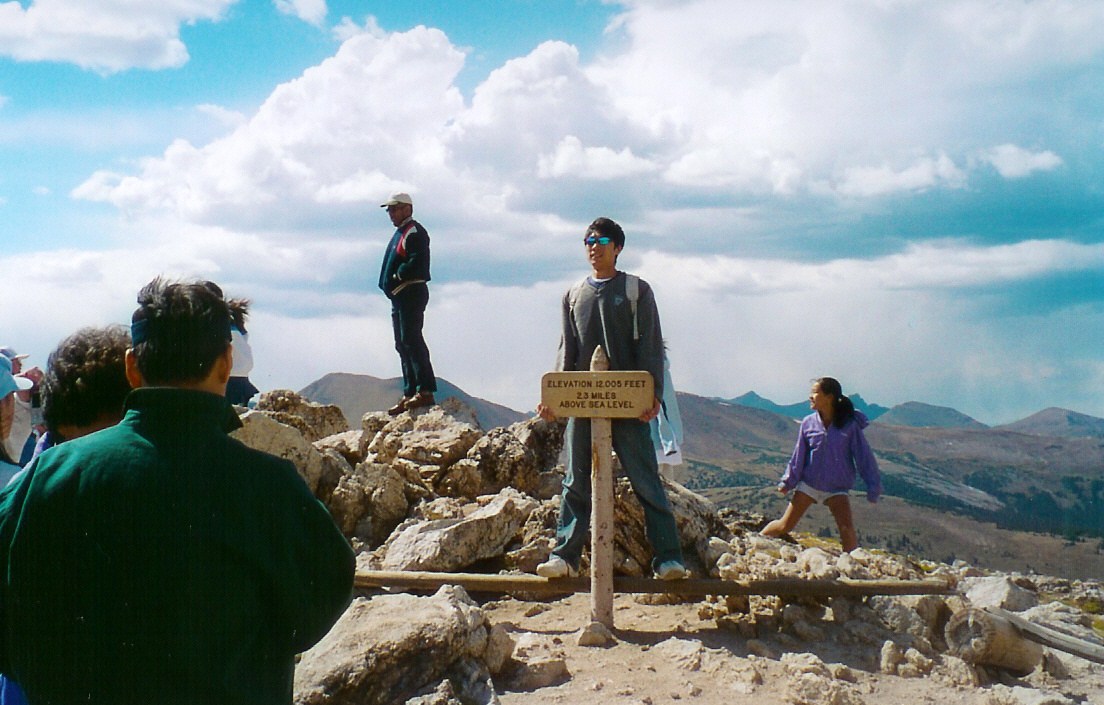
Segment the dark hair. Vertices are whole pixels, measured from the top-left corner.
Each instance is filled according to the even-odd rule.
[[[220,288],[211,282],[169,282],[158,277],[143,287],[136,298],[139,306],[132,316],[132,341],[138,369],[146,383],[152,385],[168,385],[201,381],[206,378],[219,356],[223,355],[230,344],[231,313]]]
[[[245,334],[247,333],[245,322],[248,316],[251,303],[250,299],[230,299],[226,302],[230,310],[232,326],[237,329],[240,333]]]
[[[125,396],[131,391],[125,372],[125,354],[131,343],[129,331],[121,324],[101,328],[83,328],[64,339],[49,356],[41,387],[44,421],[51,434],[56,435],[61,425],[87,426],[104,417],[121,418]]]
[[[829,394],[834,397],[833,408],[833,418],[832,425],[841,428],[853,418],[855,411],[854,406],[850,399],[842,393],[842,387],[838,380],[830,377],[822,377],[817,379],[815,383],[820,391],[825,394]]]
[[[610,237],[615,245],[620,248],[623,248],[625,243],[625,235],[621,226],[611,219],[604,217],[600,217],[595,219],[587,229],[587,233],[594,232],[601,236]]]

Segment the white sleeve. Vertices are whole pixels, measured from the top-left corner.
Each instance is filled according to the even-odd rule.
[[[231,376],[242,377],[248,376],[253,367],[253,358],[251,348],[248,339],[248,334],[244,334],[232,327],[231,331],[233,358]]]

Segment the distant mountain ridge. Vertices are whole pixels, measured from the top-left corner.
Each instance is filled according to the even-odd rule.
[[[1050,407],[1019,421],[995,427],[1004,430],[1034,435],[1093,438],[1104,439],[1104,419],[1099,418],[1060,408]]]
[[[384,411],[396,403],[402,394],[401,378],[382,379],[368,375],[344,373],[330,373],[303,388],[299,393],[311,401],[338,406],[354,428],[359,428],[361,416],[370,411]],[[473,409],[484,431],[510,425],[529,416],[510,408],[473,396],[443,378],[437,378],[438,390],[435,396],[438,402],[453,396]]]
[[[810,413],[808,400],[786,405],[780,405],[759,395],[752,390],[740,396],[726,400],[720,400],[725,402],[772,412],[795,419],[802,419]],[[889,408],[866,402],[860,394],[847,395],[857,409],[862,412],[872,421],[889,411]]]
[[[906,402],[892,408],[877,419],[879,424],[923,428],[966,428],[983,429],[989,427],[964,414],[951,408],[926,404],[919,402]]]

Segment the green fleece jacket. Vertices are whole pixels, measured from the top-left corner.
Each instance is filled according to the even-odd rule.
[[[249,448],[225,434],[229,405],[222,396],[171,388],[141,388],[129,394],[125,419],[115,427],[63,444],[39,456],[21,479],[0,494],[0,637],[0,670],[15,677],[35,704],[101,703],[105,705],[290,703],[295,655],[317,642],[338,618],[350,600],[354,562],[352,551],[325,508],[313,496],[290,462]]]

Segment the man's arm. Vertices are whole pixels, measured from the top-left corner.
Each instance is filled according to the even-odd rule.
[[[578,356],[578,348],[579,344],[574,324],[571,307],[573,289],[569,289],[564,295],[561,302],[561,334],[554,371],[574,371],[575,363]],[[552,411],[538,402],[537,409],[537,414],[546,421],[555,421],[556,418]]]
[[[289,462],[282,462],[281,480],[286,492],[280,519],[283,527],[275,553],[282,561],[275,574],[278,603],[276,613],[285,619],[292,652],[297,653],[307,650],[324,636],[348,606],[352,591],[355,557],[349,543],[340,532],[325,506],[315,498]]]

